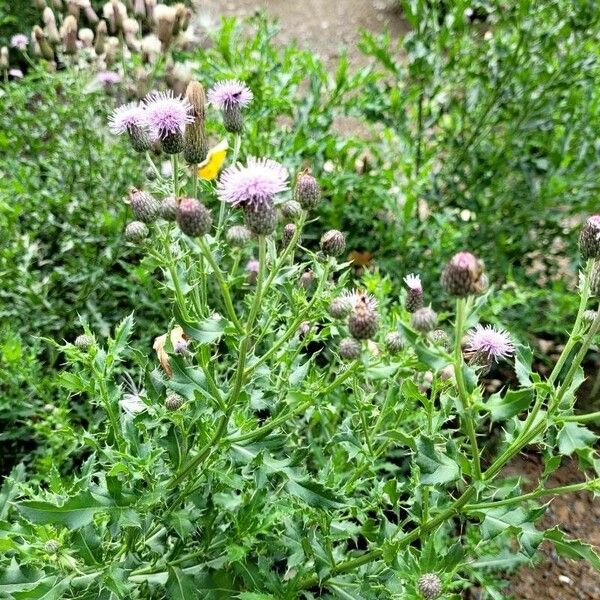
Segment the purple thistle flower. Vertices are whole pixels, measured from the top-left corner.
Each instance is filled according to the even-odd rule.
[[[131,132],[134,127],[142,128],[145,124],[145,119],[144,108],[138,103],[132,103],[126,104],[115,109],[109,119],[109,127],[112,133],[119,135],[127,132]]]
[[[421,280],[419,275],[415,274],[410,274],[404,277],[404,281],[407,286],[410,290],[416,290],[414,291],[422,290],[422,285]]]
[[[21,33],[17,33],[11,37],[10,42],[10,46],[18,49],[22,51],[26,50],[28,45],[29,41],[27,36]]]
[[[253,98],[253,93],[244,83],[238,80],[226,80],[217,82],[208,92],[208,99],[211,105],[215,106],[220,109],[235,107],[244,107],[248,105]]]
[[[236,206],[241,204],[255,208],[272,201],[274,195],[287,189],[288,174],[285,168],[277,162],[270,159],[249,157],[246,167],[239,163],[228,168],[221,175],[217,188],[217,194],[221,201],[228,202]]]
[[[96,76],[96,81],[106,87],[109,87],[113,85],[117,84],[121,81],[121,77],[118,73],[110,71],[99,71]]]
[[[467,334],[467,349],[475,354],[482,355],[490,361],[495,361],[508,358],[513,355],[515,351],[515,347],[509,335],[505,330],[496,328],[492,326],[483,326],[479,324]]]
[[[352,310],[361,302],[365,302],[364,303],[370,310],[374,310],[378,307],[378,302],[376,298],[370,294],[361,290],[355,289],[351,291],[345,290],[341,295],[349,304]]]
[[[182,134],[186,124],[193,122],[192,107],[188,100],[184,98],[174,96],[173,92],[169,90],[165,92],[152,92],[144,99],[145,111],[144,109],[145,122],[149,130],[150,137],[154,141],[161,139],[174,134]]]
[[[15,68],[13,68],[8,71],[9,76],[10,76],[16,79],[20,79],[24,77],[24,75],[21,69]]]

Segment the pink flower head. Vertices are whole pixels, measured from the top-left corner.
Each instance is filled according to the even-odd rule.
[[[285,168],[277,162],[270,159],[249,157],[246,167],[239,163],[228,168],[221,175],[217,188],[217,194],[222,201],[231,203],[235,206],[242,204],[256,207],[264,203],[272,201],[274,195],[287,189],[288,174]]]
[[[255,259],[250,259],[247,263],[245,268],[248,273],[256,273],[256,275],[259,271],[260,266],[259,261]]]
[[[110,71],[99,71],[96,76],[96,81],[106,87],[109,87],[118,83],[121,81],[121,77],[118,73]]]
[[[351,291],[344,291],[341,296],[349,303],[352,310],[356,307],[359,302],[363,302],[371,310],[376,310],[378,303],[375,297],[368,293],[362,290],[355,289]]]
[[[13,68],[8,71],[9,76],[10,76],[15,79],[20,79],[24,77],[23,73],[21,69],[15,68]]]
[[[138,103],[134,102],[121,106],[114,110],[109,120],[109,127],[112,133],[119,135],[130,131],[135,127],[143,127],[145,124],[144,108]]]
[[[596,229],[600,230],[600,215],[592,215],[587,219],[586,223],[595,229]]]
[[[515,347],[509,335],[505,330],[496,328],[492,326],[483,326],[479,324],[467,334],[467,349],[478,354],[482,354],[490,360],[496,361],[508,358],[513,355],[515,351]]]
[[[450,261],[453,266],[473,272],[476,272],[480,267],[477,259],[471,252],[461,251],[454,255]]]
[[[29,42],[28,37],[21,33],[19,33],[12,36],[10,40],[10,46],[18,49],[22,51],[26,50]]]
[[[421,280],[419,275],[415,274],[410,274],[404,277],[404,281],[407,286],[411,290],[418,291],[422,291],[422,285]]]
[[[220,109],[224,108],[239,107],[244,107],[248,105],[253,98],[253,93],[244,83],[238,80],[224,80],[216,83],[208,92],[208,99],[210,103]]]
[[[149,130],[149,133],[152,140],[163,139],[170,134],[183,133],[186,125],[193,122],[192,107],[188,100],[184,98],[174,96],[173,92],[169,90],[165,92],[151,92],[144,100],[145,109],[144,113],[145,117],[145,122]]]

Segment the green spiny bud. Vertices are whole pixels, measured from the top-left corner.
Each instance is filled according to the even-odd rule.
[[[418,581],[418,587],[419,591],[425,600],[434,600],[440,596],[442,590],[440,578],[434,573],[428,573],[421,576]]]
[[[232,246],[237,247],[242,247],[246,245],[249,241],[251,237],[251,232],[247,227],[239,225],[234,225],[227,230],[226,235],[227,242]]]
[[[222,109],[223,123],[226,130],[231,133],[240,134],[244,132],[244,119],[240,105],[234,104],[225,104]]]
[[[172,155],[180,153],[184,147],[184,141],[183,134],[179,131],[173,131],[165,134],[160,140],[160,144],[163,151],[167,154]]]
[[[411,324],[414,329],[421,332],[428,332],[434,329],[437,324],[437,313],[430,307],[423,307],[413,313],[411,319]]]
[[[328,307],[328,311],[331,316],[336,319],[342,319],[348,316],[352,308],[351,303],[345,296],[339,296],[341,297],[334,298]]]
[[[346,246],[345,235],[341,232],[337,230],[329,230],[321,237],[320,244],[321,251],[328,256],[340,256],[344,251]]]
[[[293,223],[289,223],[284,226],[282,238],[282,244],[285,249],[291,242],[295,235],[297,230],[297,226]]]
[[[266,201],[255,205],[247,204],[244,208],[246,225],[250,231],[256,235],[263,236],[271,234],[275,229],[277,222],[277,211],[271,201]]]
[[[184,399],[180,395],[175,393],[170,393],[167,397],[165,401],[165,408],[170,411],[174,411],[179,409],[184,403]]]
[[[294,200],[290,200],[282,204],[280,208],[282,215],[287,219],[291,221],[297,221],[300,217],[302,213],[302,207],[299,202]]]
[[[136,220],[146,223],[150,223],[156,220],[159,214],[160,205],[154,197],[147,193],[132,187],[129,193],[129,201]]]
[[[149,230],[146,224],[140,221],[133,221],[128,223],[125,229],[125,238],[129,241],[133,242],[137,242],[142,240],[149,236]]]
[[[346,337],[341,340],[339,346],[339,353],[342,358],[346,360],[354,360],[360,357],[361,351],[361,345],[359,341],[354,338],[350,337]]]
[[[176,220],[179,227],[183,233],[191,237],[202,236],[210,231],[212,224],[212,218],[211,211],[204,206],[204,204],[194,198],[184,198],[179,201],[177,209]]]
[[[368,295],[359,292],[355,294],[354,305],[348,317],[348,327],[351,335],[357,339],[369,339],[373,337],[378,329],[378,316],[374,304],[370,299]]]
[[[582,227],[579,239],[579,246],[581,254],[584,259],[599,258],[600,256],[600,215],[593,215],[587,219],[586,223]]]
[[[318,203],[321,197],[321,189],[318,182],[310,173],[309,169],[306,169],[298,175],[294,192],[294,198],[301,206],[303,208],[308,210],[315,207]]]
[[[387,351],[391,354],[397,354],[402,350],[403,346],[403,339],[400,333],[395,331],[393,332],[389,332],[385,337],[385,343]]]
[[[164,198],[160,204],[160,208],[159,213],[161,218],[167,221],[175,221],[177,213],[177,199],[173,196],[169,196]]]
[[[95,342],[93,337],[85,334],[81,334],[75,339],[74,344],[77,347],[83,350],[85,350],[93,346]]]

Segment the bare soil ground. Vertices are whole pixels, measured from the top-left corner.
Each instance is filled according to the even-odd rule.
[[[388,31],[394,36],[398,36],[407,30],[407,25],[403,19],[397,0],[197,0],[199,22],[208,27],[217,23],[221,15],[242,17],[249,16],[260,10],[280,20],[281,30],[278,40],[283,44],[296,39],[300,45],[311,49],[328,61],[335,61],[342,47],[348,47],[349,58],[352,64],[361,64],[363,60],[357,46],[362,29],[378,33]]]

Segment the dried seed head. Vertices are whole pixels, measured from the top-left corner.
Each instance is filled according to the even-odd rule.
[[[159,216],[166,221],[176,221],[177,205],[177,199],[173,196],[169,196],[160,201]]]
[[[174,393],[170,393],[166,398],[165,403],[165,408],[169,411],[175,411],[179,409],[184,403],[184,399],[178,394]]]
[[[373,337],[378,329],[378,315],[373,303],[368,295],[360,292],[356,292],[353,306],[348,318],[348,325],[350,333],[355,339],[369,339]]]
[[[294,192],[294,198],[304,209],[308,210],[315,207],[318,203],[321,197],[321,189],[318,182],[310,173],[309,169],[306,169],[298,175]]]
[[[484,274],[483,269],[483,262],[479,260],[472,254],[468,252],[459,252],[448,262],[443,271],[441,281],[445,291],[451,295],[459,297],[465,297],[474,294],[482,293],[487,288],[487,279]]]
[[[129,193],[129,201],[134,215],[136,219],[145,223],[151,223],[156,220],[159,215],[160,206],[157,200],[149,194],[136,188],[132,187]]]
[[[579,240],[579,247],[583,259],[600,258],[600,215],[593,215],[587,219],[581,230]]]
[[[142,240],[148,237],[149,233],[149,229],[145,223],[140,221],[133,221],[128,223],[125,229],[125,238],[130,241],[137,242]]]
[[[346,337],[341,340],[339,346],[339,353],[341,357],[346,360],[354,360],[360,357],[361,351],[361,346],[360,342],[356,339],[352,337]]]
[[[440,578],[434,573],[428,573],[421,576],[418,581],[418,589],[425,600],[434,600],[440,596],[442,590]]]
[[[106,47],[107,30],[107,26],[106,21],[100,20],[98,24],[96,29],[95,50],[96,54],[99,56],[105,53]]]
[[[154,19],[156,27],[155,32],[159,40],[161,41],[163,49],[167,49],[172,41],[174,28],[176,19],[176,8],[174,7],[160,4],[154,8]]]
[[[205,126],[205,111],[206,99],[203,86],[198,81],[192,81],[188,84],[185,96],[192,107],[193,122],[187,125],[184,134],[184,141],[183,156],[187,163],[193,165],[200,163],[205,160],[208,152],[208,143]]]
[[[93,346],[95,342],[94,341],[93,337],[85,334],[81,334],[74,340],[74,345],[79,348],[85,350]]]
[[[348,316],[351,310],[352,306],[350,302],[347,297],[342,296],[334,298],[328,307],[328,311],[331,316],[336,319],[342,319]]]
[[[194,198],[184,198],[179,201],[176,214],[176,220],[178,225],[182,232],[191,237],[202,236],[210,231],[212,224],[212,216],[211,211],[204,206],[204,204]]]
[[[247,227],[239,225],[234,225],[227,230],[226,235],[227,242],[232,246],[237,247],[242,247],[246,245],[249,241],[252,235],[250,231]]]
[[[592,322],[595,320],[597,314],[595,310],[586,310],[583,314],[583,318],[585,321]]]
[[[320,244],[321,251],[326,255],[331,256],[339,256],[344,252],[346,245],[345,235],[341,232],[337,230],[329,230],[321,237]]]
[[[33,34],[40,50],[41,55],[45,60],[50,61],[54,61],[54,53],[42,29],[37,25],[33,27]]]
[[[282,238],[282,245],[285,249],[290,244],[295,235],[297,230],[297,226],[293,223],[289,223],[284,226]]]
[[[404,344],[402,336],[399,332],[395,331],[393,332],[389,332],[385,337],[385,343],[387,351],[391,354],[395,354],[399,353],[402,349]]]
[[[426,333],[434,329],[437,324],[437,313],[430,307],[423,307],[413,313],[411,319],[411,325],[415,330]]]
[[[68,15],[63,22],[60,32],[62,40],[63,47],[66,54],[70,54],[72,55],[77,53],[77,39],[78,27],[76,18],[72,15]]]
[[[247,228],[256,235],[263,236],[271,234],[275,229],[277,222],[277,211],[272,200],[254,204],[245,204],[244,207],[245,220]]]
[[[290,200],[282,204],[280,208],[282,215],[287,219],[293,221],[297,221],[302,213],[302,208],[300,204],[294,200]]]

